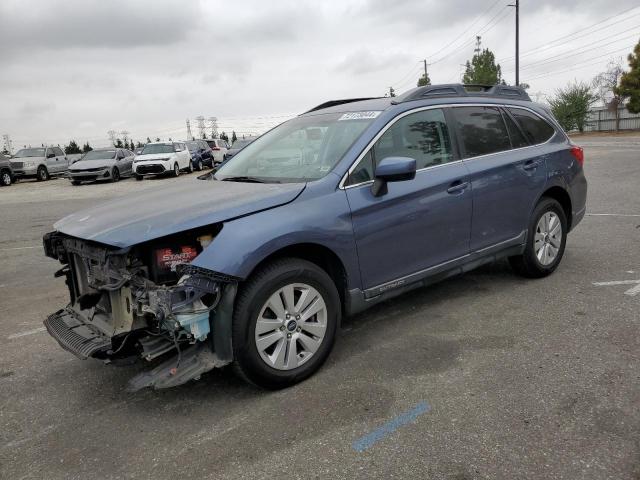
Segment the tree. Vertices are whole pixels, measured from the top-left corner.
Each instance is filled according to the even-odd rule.
[[[227,135],[224,131],[220,134],[219,138],[224,140],[228,142],[228,140],[229,140]]]
[[[463,83],[469,84],[493,85],[505,83],[501,76],[501,69],[500,65],[495,63],[495,54],[488,49],[480,50],[478,41],[478,47],[471,61],[467,61],[465,71],[463,78]]]
[[[82,153],[82,151],[74,140],[71,140],[68,145],[64,147],[64,150],[65,154],[77,154]]]
[[[419,87],[424,86],[431,85],[431,82],[427,72],[426,74],[425,72],[419,79],[417,83],[418,88]]]
[[[145,146],[141,143],[143,142],[138,141],[136,144],[136,148],[141,148]]]
[[[93,150],[93,149],[90,145],[88,141],[83,145],[83,150],[82,148],[83,153],[86,153]]]
[[[146,139],[147,143],[151,143],[151,140],[148,136]]]
[[[619,131],[620,115],[620,106],[624,103],[625,96],[620,93],[615,93],[619,83],[620,79],[624,72],[623,68],[620,62],[612,61],[608,65],[606,71],[602,72],[595,76],[592,81],[592,85],[596,90],[598,96],[604,106],[614,113],[615,117],[615,130]]]
[[[232,143],[235,143],[237,140],[237,136],[235,131],[232,131]]]
[[[158,137],[156,137],[155,141],[158,142],[160,142],[160,138]]]
[[[123,143],[121,139],[119,138],[117,138],[114,146],[117,148],[123,148]]]
[[[593,94],[589,85],[583,82],[575,82],[562,89],[558,89],[554,98],[550,100],[551,108],[554,115],[564,130],[568,131],[576,129],[583,133],[586,124],[590,108],[597,102],[597,96]]]
[[[635,47],[634,52],[628,55],[628,59],[630,70],[622,75],[620,79],[620,85],[613,91],[617,95],[629,98],[627,108],[630,112],[635,114],[640,113],[640,40]]]

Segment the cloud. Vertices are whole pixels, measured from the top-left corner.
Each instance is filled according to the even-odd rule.
[[[87,0],[79,2],[56,0],[41,2],[25,0],[3,0],[0,4],[0,16],[3,20],[0,32],[0,42],[3,46],[3,51],[7,52],[36,48],[52,50],[65,48],[84,49],[97,47],[110,48],[133,47],[153,45],[160,46],[180,42],[186,38],[191,28],[197,27],[201,18],[199,14],[199,3],[190,1],[177,1],[131,2],[124,0]]]

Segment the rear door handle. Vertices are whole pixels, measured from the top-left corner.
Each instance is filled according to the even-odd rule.
[[[523,168],[525,170],[533,170],[537,168],[540,165],[540,161],[536,160],[529,160],[524,163]]]
[[[447,193],[452,194],[461,193],[469,186],[469,182],[464,182],[460,180],[459,180],[452,183],[447,190]]]

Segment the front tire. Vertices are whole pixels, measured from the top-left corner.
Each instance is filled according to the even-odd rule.
[[[135,177],[136,181],[141,181],[145,178],[143,177],[145,176],[136,174]]]
[[[39,166],[37,170],[37,181],[44,181],[49,180],[50,176],[46,167],[42,166]]]
[[[541,199],[532,214],[528,231],[526,248],[522,255],[510,257],[509,261],[513,269],[522,276],[530,278],[541,278],[549,275],[554,272],[561,260],[565,249],[568,229],[566,215],[561,205],[554,199],[546,197]]]
[[[327,273],[313,263],[301,259],[285,258],[269,263],[254,274],[239,292],[234,311],[232,340],[237,371],[247,380],[263,388],[274,389],[284,388],[304,380],[317,371],[327,358],[333,346],[341,312],[340,299],[335,285]]]
[[[203,169],[203,163],[201,159],[200,158],[197,162],[196,166],[196,170],[198,171],[202,171]]]
[[[0,185],[3,186],[9,186],[11,185],[13,180],[10,171],[4,170],[0,173]]]
[[[177,163],[174,164],[173,173],[173,177],[178,177],[180,175],[180,171],[179,167]]]
[[[76,180],[72,180],[71,182],[73,186],[78,186],[82,183],[80,181]]]
[[[111,174],[111,179],[114,184],[120,180],[120,173],[118,168],[114,168]]]

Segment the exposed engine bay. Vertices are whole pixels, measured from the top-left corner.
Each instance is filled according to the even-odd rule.
[[[63,268],[54,276],[64,277],[70,294],[70,304],[45,319],[46,330],[66,349],[83,359],[91,357],[115,364],[129,364],[141,359],[153,365],[153,369],[132,379],[129,386],[131,390],[147,387],[164,388],[178,385],[199,377],[204,372],[228,363],[232,360],[229,335],[231,310],[238,280],[190,264],[208,246],[221,228],[214,226],[179,234],[123,249],[119,249],[53,232],[44,236],[45,255],[61,261]],[[212,332],[212,326],[217,325],[217,339]]]

